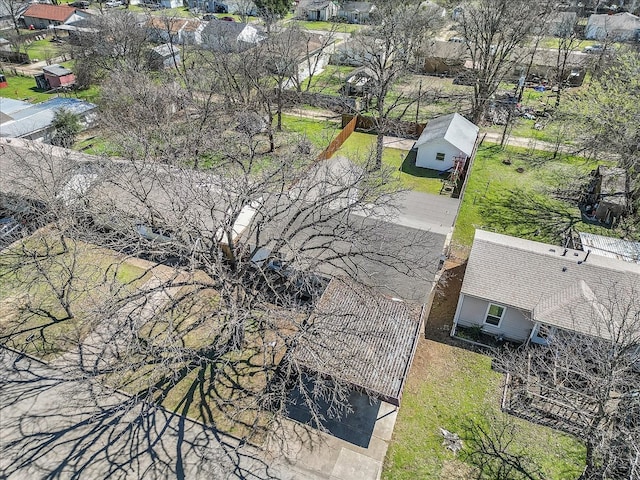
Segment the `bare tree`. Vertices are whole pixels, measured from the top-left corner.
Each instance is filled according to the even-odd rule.
[[[370,71],[372,76],[371,95],[374,100],[375,126],[377,133],[375,169],[382,166],[383,138],[391,129],[390,120],[392,116],[401,117],[413,102],[404,101],[402,94],[389,101],[389,94],[399,79],[406,75],[415,62],[415,57],[419,51],[425,37],[431,35],[436,27],[440,25],[441,19],[436,11],[438,7],[426,7],[419,2],[380,2],[375,12],[375,19],[372,26],[357,33],[353,39],[354,47],[351,53],[346,54],[353,56],[353,61],[362,65]]]
[[[593,301],[566,310],[568,324],[573,323],[578,331],[570,331],[541,325],[542,335],[548,335],[548,346],[528,346],[517,350],[505,350],[498,355],[497,363],[510,374],[509,410],[524,416],[565,430],[579,437],[586,445],[586,467],[581,479],[628,478],[636,453],[635,449],[640,433],[640,400],[637,390],[640,360],[640,321],[638,301],[638,286],[630,279],[622,284],[591,286],[595,289]]]
[[[544,2],[531,2],[500,0],[482,0],[482,1],[465,5],[459,25],[459,30],[467,46],[474,73],[474,88],[472,120],[477,123],[483,120],[488,105],[499,84],[527,54],[527,49],[521,49],[537,29],[544,29],[545,17],[547,10]]]

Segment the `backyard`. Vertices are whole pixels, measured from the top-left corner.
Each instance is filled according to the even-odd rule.
[[[568,435],[503,414],[500,410],[502,375],[492,370],[490,357],[453,346],[421,338],[404,392],[391,444],[385,460],[383,478],[388,480],[417,479],[466,480],[470,478],[489,478],[477,476],[477,471],[468,461],[466,456],[473,447],[472,431],[479,425],[487,429],[491,425],[506,421],[514,427],[513,444],[509,446],[510,453],[526,451],[544,473],[543,478],[561,480],[577,478],[582,470],[584,450],[581,444]],[[443,438],[440,427],[457,434],[463,439],[464,450],[457,456],[443,446]]]
[[[385,147],[383,151],[383,163],[397,171],[398,178],[403,188],[426,193],[439,194],[442,184],[442,180],[437,171],[415,167],[415,153],[405,150],[395,148]],[[339,156],[343,156],[354,161],[364,161],[375,147],[376,135],[358,132],[353,132],[341,147],[334,155]]]
[[[483,144],[478,151],[470,173],[453,236],[453,247],[464,252],[472,244],[475,228],[482,228],[514,236],[550,243],[559,243],[563,231],[571,228],[594,233],[607,234],[608,229],[583,222],[576,202],[561,198],[574,196],[576,188],[590,171],[596,167],[597,161],[562,154],[553,160],[553,153],[523,148],[509,147],[502,149],[497,145]]]
[[[13,75],[5,74],[8,83],[8,87],[0,90],[0,97],[4,97],[9,98],[28,101],[32,103],[38,103],[55,97],[60,94],[56,92],[48,93],[38,88],[34,77],[29,75]],[[66,91],[63,95],[91,102],[95,102],[99,95],[99,86],[93,86],[87,89]]]

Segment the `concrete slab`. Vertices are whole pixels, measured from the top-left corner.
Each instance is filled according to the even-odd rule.
[[[336,480],[371,479],[377,478],[383,462],[374,460],[361,454],[343,447],[337,462],[331,473],[331,478]]]

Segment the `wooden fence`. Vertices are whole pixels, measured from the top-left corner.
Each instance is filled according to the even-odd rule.
[[[333,139],[329,145],[318,157],[319,161],[328,159],[338,150],[354,131],[355,131],[358,117],[354,116],[343,128],[339,134]]]

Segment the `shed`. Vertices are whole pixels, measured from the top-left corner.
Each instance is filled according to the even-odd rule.
[[[472,155],[479,130],[480,128],[457,113],[434,118],[427,125],[413,147],[417,149],[416,166],[441,171],[445,171],[452,168],[456,159],[462,158],[464,162]]]
[[[54,64],[49,66],[43,67],[43,74],[45,85],[41,85],[36,78],[37,86],[46,90],[69,86],[75,84],[76,79],[72,71],[58,64]]]
[[[585,210],[589,218],[594,219],[607,225],[612,225],[622,216],[627,213],[629,206],[629,194],[628,181],[626,172],[623,168],[613,167],[606,167],[602,165],[592,172],[593,178],[586,197],[587,204]]]
[[[160,70],[174,67],[180,64],[180,52],[178,47],[176,47],[169,43],[164,43],[166,44],[159,45],[153,48],[149,51],[148,61],[149,67],[153,70]]]
[[[640,264],[640,242],[605,236],[584,232],[579,232],[580,242],[582,250],[592,252],[593,254]]]

